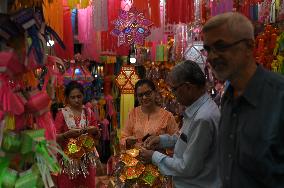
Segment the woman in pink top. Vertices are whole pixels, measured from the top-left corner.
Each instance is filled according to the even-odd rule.
[[[82,134],[88,133],[89,135],[93,135],[95,138],[98,134],[97,124],[94,113],[88,108],[83,105],[83,101],[84,89],[82,85],[75,81],[72,81],[66,86],[65,91],[65,95],[67,104],[65,108],[61,109],[57,114],[55,122],[57,134],[57,141],[64,149],[66,145],[69,138],[76,138]],[[77,178],[72,179],[66,174],[63,172],[59,174],[57,180],[58,188],[95,188],[95,176],[96,172],[94,167],[89,164],[88,169],[89,174],[85,177],[81,174],[76,177]]]
[[[143,79],[138,81],[135,86],[135,93],[140,105],[131,111],[130,111],[128,119],[121,133],[121,139],[120,143],[124,146],[134,142],[134,140],[141,142],[143,137],[150,135],[170,134],[174,134],[178,130],[178,126],[175,120],[173,114],[158,106],[156,102],[156,88],[154,83],[150,80]]]

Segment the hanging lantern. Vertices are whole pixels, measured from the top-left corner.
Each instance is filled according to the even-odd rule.
[[[116,77],[115,81],[118,87],[119,87],[122,94],[134,94],[134,87],[136,83],[139,79],[139,76],[136,74],[135,67],[130,65],[131,66],[126,65],[122,67],[120,72],[118,76]]]
[[[122,66],[120,71],[118,75],[115,79],[115,82],[116,84],[119,88],[121,93],[120,100],[120,125],[122,126],[124,125],[127,118],[128,118],[128,114],[130,110],[134,108],[134,88],[136,83],[139,79],[139,77],[136,73],[135,68],[133,65],[125,65],[123,66]]]
[[[132,45],[130,44],[135,44],[143,46],[145,41],[145,38],[149,36],[151,33],[150,28],[153,24],[153,22],[149,20],[144,17],[143,13],[139,12],[135,7],[131,7],[128,11],[120,10],[120,12],[119,17],[115,20],[113,21],[114,27],[114,28],[111,33],[113,35],[118,37],[118,46],[119,46],[126,43],[127,44]]]
[[[76,54],[74,60],[73,60],[70,61],[70,66],[65,73],[64,76],[65,83],[71,81],[71,80],[75,80],[80,82],[83,83],[92,82],[93,80],[93,78],[91,74],[86,66],[86,60],[82,60],[81,56],[80,54]]]
[[[203,42],[199,41],[196,41],[189,45],[186,50],[184,56],[186,60],[190,60],[196,62],[200,67],[204,72],[204,70],[206,61],[206,57],[203,53],[202,50],[204,49],[203,46]]]

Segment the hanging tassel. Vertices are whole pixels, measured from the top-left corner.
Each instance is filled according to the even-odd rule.
[[[105,118],[105,113],[106,115],[105,111],[104,106],[106,103],[105,99],[101,99],[98,101],[99,115],[99,119],[102,120]]]
[[[105,95],[106,104],[107,104],[106,108],[107,110],[107,114],[108,116],[112,116],[113,115],[115,111],[114,110],[113,101],[113,97],[111,95],[107,95],[106,97]]]
[[[4,134],[5,124],[5,120],[1,120],[0,123],[0,146],[2,146],[3,132]]]
[[[118,127],[117,113],[116,112],[112,115],[111,122],[113,129],[117,129]]]
[[[55,91],[56,89],[55,95],[56,93],[56,98],[58,103],[64,103],[64,99],[65,101],[64,96],[64,86],[62,85],[58,85],[57,87],[56,85]]]
[[[89,0],[81,0],[80,8],[82,8],[83,9],[88,7],[89,5]]]
[[[13,114],[9,113],[7,113],[5,117],[5,120],[4,120],[6,124],[5,129],[6,130],[15,130],[15,118]]]

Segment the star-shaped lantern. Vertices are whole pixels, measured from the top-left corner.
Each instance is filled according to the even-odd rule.
[[[136,73],[135,68],[136,67],[129,65],[125,66],[122,66],[119,74],[116,78],[115,80],[118,87],[119,87],[122,94],[133,94],[134,92],[134,87],[136,83],[139,79],[139,77]]]
[[[143,13],[139,12],[135,7],[133,7],[128,10],[130,11],[121,10],[118,19],[113,22],[114,26],[115,26],[111,33],[113,35],[117,36],[118,38],[118,46],[119,46],[125,43],[128,44],[132,44],[143,45],[146,37],[150,35],[151,33],[149,27],[154,23],[144,17]]]

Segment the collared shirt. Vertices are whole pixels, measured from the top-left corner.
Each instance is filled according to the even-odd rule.
[[[265,70],[259,65],[256,71],[242,95],[234,100],[233,93],[233,87],[230,85],[224,95],[221,106],[221,116],[219,128],[218,147],[220,171],[221,177],[223,184],[223,188],[284,188],[284,80],[283,76]]]
[[[190,106],[186,108],[182,127],[179,135],[160,135],[160,146],[165,148],[174,146],[174,155],[171,157],[155,151],[152,157],[152,162],[159,167],[162,174],[166,175],[173,176],[173,181],[176,188],[219,188],[219,181],[217,171],[217,159],[216,140],[217,126],[219,122],[220,114],[219,110],[215,102],[211,99],[207,93],[202,96]]]

